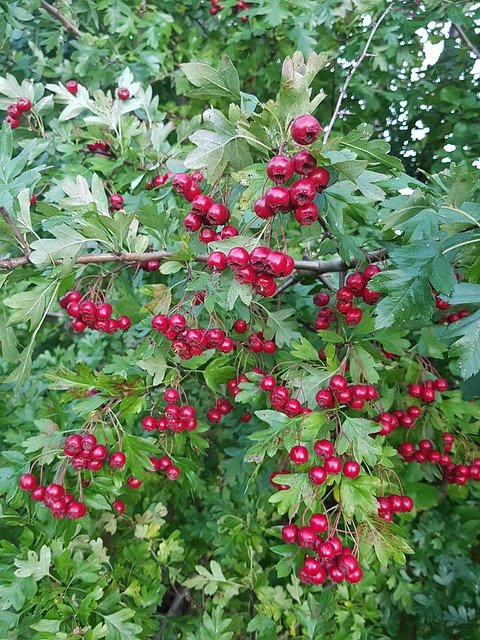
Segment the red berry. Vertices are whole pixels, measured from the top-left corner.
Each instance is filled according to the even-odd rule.
[[[332,474],[338,474],[342,468],[342,464],[341,460],[337,457],[332,456],[326,458],[324,462],[324,467],[326,472]]]
[[[25,491],[31,491],[36,488],[37,482],[37,478],[32,474],[28,473],[24,474],[20,477],[19,484],[21,489]]]
[[[316,192],[314,183],[308,178],[304,178],[293,183],[290,188],[290,202],[296,207],[300,207],[313,201]]]
[[[289,206],[290,202],[290,191],[288,188],[280,186],[275,186],[268,189],[265,195],[265,204],[273,210],[283,209]]]
[[[117,321],[118,327],[118,328],[122,330],[126,330],[130,328],[132,323],[130,318],[127,316],[120,316]]]
[[[422,386],[418,384],[413,384],[409,385],[409,395],[412,397],[421,397],[422,395]]]
[[[124,205],[124,200],[123,198],[120,194],[116,193],[110,196],[110,206],[113,210],[117,211],[123,209]]]
[[[297,535],[298,530],[298,526],[295,524],[288,524],[282,527],[282,538],[286,543],[291,544],[295,543]]]
[[[307,448],[301,445],[295,445],[291,450],[289,456],[291,461],[296,464],[302,464],[307,462],[309,456]]]
[[[308,175],[309,178],[314,184],[317,192],[322,192],[327,186],[330,178],[330,174],[325,168],[319,167],[315,167]]]
[[[238,269],[249,265],[250,255],[248,251],[242,247],[233,247],[229,252],[227,256],[227,262],[229,266],[233,269]]]
[[[126,457],[124,453],[120,451],[116,451],[110,455],[109,462],[111,468],[116,469],[122,469],[125,465],[126,461]]]
[[[317,485],[323,484],[327,478],[327,474],[324,468],[320,466],[314,466],[308,471],[308,476],[311,482]]]
[[[313,547],[317,539],[316,533],[311,527],[307,526],[303,526],[298,529],[297,536],[297,541],[300,547],[304,548]]]
[[[276,384],[275,378],[272,376],[265,376],[260,382],[260,386],[263,391],[271,391],[275,388]]]
[[[375,275],[380,272],[381,272],[381,270],[377,265],[371,264],[365,268],[365,269],[363,273],[364,277],[368,280],[369,280]]]
[[[173,187],[175,191],[181,195],[188,193],[192,185],[192,179],[187,174],[183,173],[179,173],[174,176],[173,181]]]
[[[226,269],[227,265],[227,258],[226,254],[220,251],[216,251],[208,256],[207,261],[207,267],[213,271],[220,272]]]
[[[34,500],[38,502],[42,502],[44,500],[45,492],[45,488],[42,486],[36,486],[31,492],[31,498]]]
[[[10,128],[14,130],[20,126],[20,120],[12,117],[13,116],[8,115],[5,119],[5,122],[10,125]]]
[[[87,512],[87,508],[85,504],[79,501],[72,501],[68,503],[67,512],[67,517],[71,519],[76,520],[81,518],[85,516]]]
[[[311,115],[303,115],[296,118],[291,125],[291,132],[293,140],[298,144],[304,145],[308,145],[314,142],[318,137],[321,130],[319,122]]]
[[[331,392],[327,389],[322,389],[317,392],[315,398],[317,403],[320,407],[325,408],[333,408],[335,404],[334,398]]]
[[[82,446],[83,450],[87,451],[91,451],[97,444],[97,440],[95,436],[90,433],[86,433],[82,438]]]
[[[113,502],[113,506],[116,511],[120,514],[123,514],[125,511],[125,504],[123,501],[117,500]]]
[[[317,545],[317,552],[320,558],[328,560],[332,559],[335,555],[335,547],[329,542],[323,542]]]
[[[304,226],[308,226],[314,223],[318,218],[318,209],[315,203],[311,202],[307,202],[307,203],[301,206],[295,208],[294,213],[294,217],[296,221],[300,224]]]
[[[276,214],[276,210],[267,204],[265,197],[260,197],[254,204],[254,211],[259,218],[263,219],[267,219],[272,217]]]
[[[22,97],[17,100],[16,105],[22,112],[27,112],[31,109],[32,105],[31,100],[26,97]]]
[[[363,314],[360,308],[351,308],[345,315],[345,321],[349,326],[353,326],[357,325],[361,322]]]
[[[304,150],[294,154],[293,161],[296,173],[302,175],[307,175],[311,173],[315,169],[317,165],[316,160],[308,151]]]
[[[294,163],[291,159],[285,156],[275,156],[268,162],[266,171],[269,178],[276,183],[281,183],[285,182],[291,178],[295,170]]]
[[[348,383],[345,377],[341,375],[333,375],[329,382],[329,386],[330,390],[335,391],[343,391],[347,389]]]
[[[434,389],[440,392],[446,391],[448,388],[448,381],[443,378],[439,378],[434,381]]]
[[[118,98],[122,101],[128,100],[130,96],[130,92],[128,88],[123,87],[119,87],[121,88],[118,88],[117,93]]]
[[[13,119],[14,119],[18,120],[21,116],[22,112],[16,104],[12,104],[7,107],[7,114]]]
[[[359,476],[360,470],[360,466],[357,462],[353,461],[346,461],[343,466],[343,475],[348,478],[354,479]]]
[[[129,487],[133,489],[137,489],[142,485],[142,481],[139,479],[133,476],[129,476],[128,480],[127,478],[127,483]]]
[[[325,532],[328,528],[328,521],[327,517],[323,514],[316,513],[311,516],[309,524],[312,529],[317,533],[321,533]]]
[[[246,321],[242,319],[238,319],[234,322],[233,326],[233,330],[238,333],[242,334],[246,332],[248,328],[248,326]]]
[[[331,441],[325,439],[321,439],[314,442],[314,451],[317,456],[324,457],[330,457],[334,454],[334,449],[333,445]]]
[[[78,92],[78,85],[77,81],[73,80],[68,80],[65,85],[67,90],[67,91],[74,95]]]
[[[64,453],[68,456],[72,457],[79,453],[82,449],[82,437],[78,434],[72,434],[66,438],[64,446]]]
[[[166,475],[168,479],[173,481],[178,479],[179,475],[180,477],[180,472],[179,468],[175,466],[170,466],[166,471]]]
[[[330,296],[328,293],[324,292],[317,292],[313,298],[313,300],[314,304],[319,307],[324,307],[328,305],[330,301]]]
[[[230,213],[227,207],[222,204],[218,203],[213,203],[208,210],[206,216],[206,221],[211,225],[223,225],[228,221],[230,217]]]

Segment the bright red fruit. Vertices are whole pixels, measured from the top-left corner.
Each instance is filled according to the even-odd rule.
[[[298,144],[304,145],[308,145],[314,142],[318,138],[321,128],[319,123],[316,118],[311,115],[303,115],[296,118],[291,125],[291,132],[293,140]]]

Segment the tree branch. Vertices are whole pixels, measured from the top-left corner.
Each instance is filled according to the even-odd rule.
[[[162,640],[164,632],[168,624],[168,618],[175,615],[182,605],[184,600],[188,595],[188,591],[187,587],[182,587],[178,592],[173,601],[163,620],[161,621],[158,634],[155,636],[154,640]]]
[[[452,27],[454,31],[458,34],[458,36],[470,50],[476,58],[480,60],[480,50],[475,46],[466,33],[458,24],[452,23]]]
[[[0,215],[2,216],[6,223],[12,230],[23,251],[25,257],[28,262],[28,257],[31,251],[29,246],[25,238],[20,231],[14,220],[10,216],[6,209],[4,207],[0,207]]]
[[[375,34],[378,28],[395,3],[391,2],[373,25],[363,51],[355,62],[347,75],[343,85],[342,85],[336,105],[331,119],[328,125],[325,129],[323,143],[326,143],[331,132],[334,124],[340,112],[341,105],[346,95],[346,91],[354,75],[367,55],[368,50]]]
[[[146,262],[150,260],[175,260],[176,253],[165,251],[151,251],[153,252],[141,253],[124,252],[122,253],[91,253],[78,256],[74,263],[79,264],[99,264],[111,262],[120,262],[129,263]],[[348,264],[344,263],[341,258],[335,258],[330,260],[319,260],[315,261],[307,260],[295,260],[295,270],[302,271],[318,274],[337,272],[356,265],[363,260],[351,259]],[[12,258],[0,259],[0,270],[9,270],[30,264],[29,256]],[[365,261],[372,262],[381,261],[387,257],[387,252],[382,249],[365,254]],[[192,262],[206,263],[208,255],[197,255],[192,258]],[[57,259],[54,264],[62,264],[64,259]]]
[[[60,21],[67,31],[75,38],[80,38],[82,34],[76,26],[71,22],[55,7],[44,0],[40,0],[40,4],[42,8],[55,18]]]

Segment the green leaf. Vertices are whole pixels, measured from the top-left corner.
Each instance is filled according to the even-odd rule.
[[[236,101],[240,100],[240,84],[238,74],[231,60],[224,54],[220,60],[218,70],[204,63],[186,63],[179,65],[187,79],[197,88],[189,91],[188,96],[208,101],[212,98],[226,98]]]
[[[290,518],[293,518],[303,503],[307,505],[311,504],[315,493],[314,488],[308,477],[308,473],[298,473],[294,474],[285,474],[281,476],[281,483],[291,487],[287,490],[281,490],[269,497],[269,502],[276,504],[278,513],[282,515],[288,512]]]
[[[15,311],[11,313],[8,321],[8,325],[30,322],[30,330],[35,329],[40,323],[56,297],[59,285],[58,281],[43,281],[37,280],[33,287],[27,290],[16,294],[4,300],[4,304]]]
[[[302,335],[296,330],[297,324],[294,320],[286,320],[294,314],[294,309],[283,309],[273,312],[268,311],[263,305],[259,305],[267,312],[267,327],[271,330],[266,332],[269,338],[275,337],[275,341],[278,347],[287,346],[294,340],[298,340]]]
[[[340,485],[340,501],[342,506],[342,510],[345,516],[350,519],[354,517],[362,521],[366,515],[375,513],[377,509],[376,496],[380,488],[380,480],[376,477],[364,474],[360,474],[357,478],[353,479],[342,477]]]
[[[364,530],[364,537],[361,543],[368,551],[372,546],[381,565],[385,568],[388,564],[390,559],[394,560],[397,564],[405,564],[406,561],[405,554],[414,553],[401,535],[401,531],[399,527],[393,524],[379,519],[375,519],[366,523]]]
[[[83,250],[88,239],[66,224],[62,224],[48,230],[56,239],[44,238],[33,241],[30,246],[32,251],[30,255],[30,261],[37,266],[46,266],[58,259],[66,261],[72,260]]]
[[[382,448],[378,440],[372,437],[371,434],[381,430],[381,424],[362,418],[358,418],[346,417],[342,425],[341,434],[337,444],[337,453],[341,455],[347,451],[351,450],[356,461],[360,463],[364,460],[368,465],[373,466],[382,452]]]
[[[108,630],[106,637],[106,640],[141,640],[142,627],[139,625],[128,621],[135,617],[135,612],[127,607],[112,614],[103,616]]]
[[[308,360],[319,361],[318,352],[308,340],[302,336],[299,343],[293,342],[291,345],[291,356],[300,360]]]
[[[350,359],[350,374],[353,382],[360,382],[366,379],[371,384],[377,384],[380,378],[377,369],[381,367],[381,363],[377,363],[371,354],[358,344],[356,344],[352,350],[352,356]]]
[[[17,568],[14,573],[19,578],[24,578],[32,576],[37,582],[43,578],[49,575],[49,569],[51,562],[51,553],[50,548],[45,545],[43,545],[40,550],[40,556],[34,551],[30,549],[27,553],[27,560],[14,559],[14,563]]]
[[[457,322],[450,325],[445,334],[448,338],[460,336],[451,346],[449,353],[451,357],[458,358],[457,366],[462,378],[467,379],[476,374],[480,369],[480,309],[473,314]]]

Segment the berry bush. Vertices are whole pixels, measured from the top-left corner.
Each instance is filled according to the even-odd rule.
[[[157,640],[304,639],[477,639],[479,610],[480,352],[480,197],[478,168],[472,162],[479,139],[462,131],[462,118],[443,117],[441,137],[433,123],[423,144],[404,144],[407,136],[393,96],[389,113],[381,109],[384,99],[360,83],[388,81],[392,95],[394,44],[384,52],[380,39],[402,34],[397,57],[414,50],[411,35],[433,16],[449,22],[458,57],[474,66],[477,51],[465,28],[476,7],[468,2],[464,13],[414,2],[350,9],[333,2],[329,19],[308,2],[293,38],[301,52],[284,42],[289,20],[298,20],[298,8],[273,11],[269,2],[180,3],[163,14],[144,3],[80,3],[66,12],[48,3],[9,3],[2,18],[7,40],[0,81],[1,366],[0,413],[2,448],[0,472],[1,517],[0,638],[11,639]],[[323,31],[344,43],[346,19],[351,20],[353,57],[348,70],[341,51],[312,52]],[[284,60],[253,69],[257,55],[288,53]],[[439,97],[438,113],[450,112],[447,82]],[[446,155],[446,143],[455,145],[454,161]],[[107,61],[111,72],[104,78],[98,67]],[[466,99],[462,77],[456,100]],[[380,110],[375,119],[366,94]],[[119,39],[104,37],[101,25]]]

